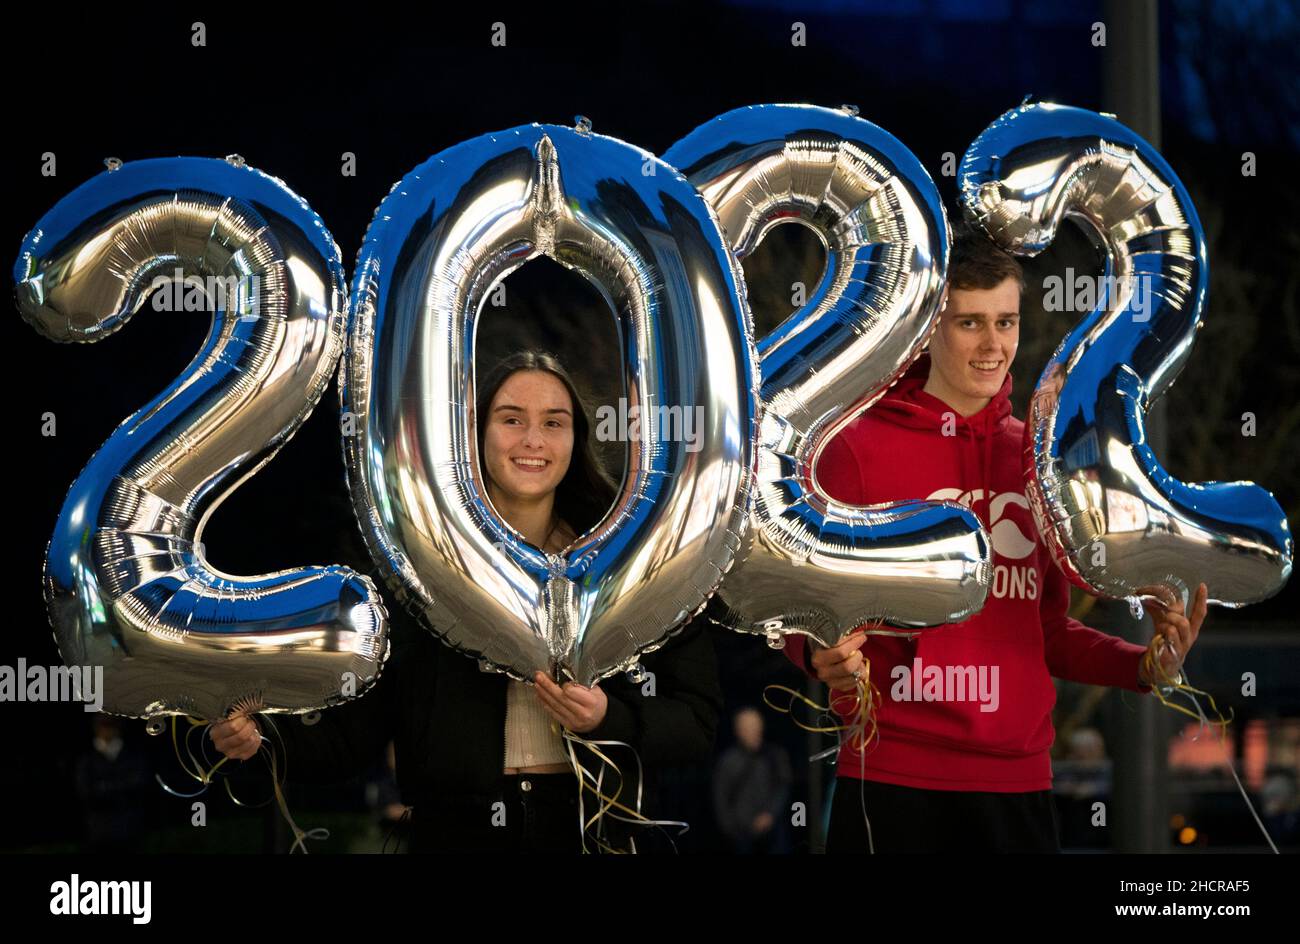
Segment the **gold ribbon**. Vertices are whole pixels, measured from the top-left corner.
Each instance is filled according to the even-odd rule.
[[[592,827],[597,827],[597,833],[591,840],[602,853],[625,854],[628,850],[616,849],[604,840],[602,819],[606,817],[639,826],[680,827],[679,836],[689,830],[689,824],[683,821],[650,819],[641,813],[644,786],[642,765],[638,753],[630,744],[616,740],[589,740],[562,727],[561,731],[570,762],[579,783],[579,823],[584,855],[590,852],[587,846],[588,834]],[[619,765],[600,748],[610,746],[625,747],[632,752],[637,768],[637,792],[634,809],[620,802],[625,779]],[[583,746],[601,761],[600,770],[594,774],[581,764],[574,749],[575,744]],[[604,792],[604,774],[607,766],[619,777],[618,788],[611,797]],[[601,806],[588,820],[585,808],[585,794],[588,790],[593,793]],[[629,836],[632,854],[636,852],[635,839]],[[613,810],[618,810],[627,815],[620,815]]]
[[[791,720],[803,730],[819,733],[836,733],[837,745],[813,756],[810,760],[814,762],[839,751],[846,742],[859,757],[860,805],[867,833],[869,851],[874,853],[874,842],[865,804],[865,781],[866,755],[870,746],[880,739],[876,710],[883,698],[870,679],[870,660],[864,656],[863,671],[856,680],[855,705],[847,723],[825,724],[807,724],[794,715],[794,704],[796,699],[819,713],[817,717],[836,719],[840,714],[834,710],[835,694],[830,699],[831,705],[823,706],[787,686],[770,684],[764,688],[763,700],[770,708],[791,716]],[[791,697],[785,705],[774,704],[767,694],[773,690],[787,694]],[[878,630],[869,630],[866,634],[891,635],[915,635]]]
[[[177,797],[191,798],[203,795],[212,783],[217,772],[230,758],[224,757],[205,770],[206,760],[200,760],[191,748],[190,739],[197,733],[201,740],[205,730],[212,723],[186,716],[190,726],[185,733],[183,757],[177,729],[177,718],[173,715],[171,726],[172,742],[178,763],[184,773],[201,784],[201,789],[191,794],[181,793],[168,786],[157,773],[155,778],[165,791]],[[329,837],[328,829],[320,827],[305,831],[298,827],[289,810],[282,788],[286,775],[281,773],[276,751],[269,743],[270,739],[264,736],[257,755],[267,754],[273,785],[273,797],[295,838],[289,849],[291,854],[299,849],[306,853],[306,839],[323,840]],[[251,715],[258,705],[251,702],[242,702],[237,704],[226,720]],[[232,791],[228,779],[222,779],[227,793],[236,805],[247,808],[260,808],[270,802],[251,804],[240,800]],[[280,747],[283,752],[283,740],[270,716],[263,716],[280,741]]]
[[[1165,636],[1157,634],[1153,636],[1140,662],[1141,669],[1154,696],[1165,706],[1205,724],[1218,725],[1221,738],[1225,736],[1226,727],[1231,721],[1231,717],[1225,719],[1210,694],[1187,684],[1182,672],[1176,680],[1169,675],[1160,659],[1161,652],[1169,644]],[[1204,713],[1195,699],[1196,694],[1205,697],[1218,720],[1212,721]],[[1187,697],[1195,707],[1195,712],[1170,700],[1170,695],[1181,694]]]
[[[870,680],[870,660],[864,658],[863,671],[856,681],[854,706],[848,714],[849,720],[845,723],[806,723],[794,714],[794,707],[796,700],[817,712],[819,722],[824,718],[833,719],[841,715],[833,706],[837,696],[832,695],[829,705],[821,705],[799,692],[784,685],[774,684],[766,686],[763,693],[764,703],[774,710],[789,715],[794,723],[803,730],[816,733],[844,733],[838,744],[848,743],[853,751],[865,755],[869,747],[880,737],[875,712],[881,701],[880,692]],[[774,691],[789,695],[786,704],[774,704],[768,693]],[[815,756],[813,760],[820,759],[825,753]]]
[[[1165,669],[1159,657],[1168,642],[1165,636],[1157,634],[1153,636],[1140,662],[1141,670],[1146,677],[1152,693],[1164,706],[1199,721],[1202,731],[1208,725],[1214,725],[1218,727],[1220,745],[1228,768],[1254,820],[1274,854],[1280,854],[1262,821],[1258,815],[1238,774],[1226,744],[1226,727],[1231,721],[1231,708],[1229,718],[1225,719],[1210,694],[1188,684],[1182,671],[1177,679],[1172,678]],[[1190,701],[1195,711],[1190,710],[1169,700],[1174,694],[1181,694]],[[1208,718],[1197,699],[1197,695],[1205,697],[1218,720]]]

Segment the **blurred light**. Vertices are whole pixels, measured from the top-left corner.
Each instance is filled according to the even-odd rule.
[[[1268,724],[1262,719],[1253,719],[1244,726],[1242,749],[1242,762],[1244,778],[1248,786],[1254,790],[1260,790],[1263,786],[1269,759]]]

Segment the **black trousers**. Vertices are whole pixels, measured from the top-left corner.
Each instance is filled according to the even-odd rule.
[[[433,799],[417,803],[413,815],[412,853],[576,853],[582,850],[579,820],[576,776],[571,773],[507,775],[500,794],[478,799]],[[589,806],[585,813],[590,816],[594,810]]]
[[[836,777],[827,838],[827,853],[867,853],[872,847],[876,853],[1059,853],[1058,822],[1051,791],[1011,793],[942,791],[904,787],[853,778]],[[872,843],[868,844],[868,830],[863,811],[864,804]]]

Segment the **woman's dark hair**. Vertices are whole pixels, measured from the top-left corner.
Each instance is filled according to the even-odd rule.
[[[557,378],[566,388],[573,404],[574,444],[568,470],[556,489],[554,508],[559,517],[580,535],[595,526],[607,513],[615,498],[615,486],[593,450],[590,437],[591,421],[585,404],[571,376],[554,355],[538,350],[523,350],[501,360],[477,386],[476,403],[476,431],[480,469],[486,479],[486,473],[483,467],[484,440],[490,406],[499,389],[513,374],[523,371],[543,371]]]

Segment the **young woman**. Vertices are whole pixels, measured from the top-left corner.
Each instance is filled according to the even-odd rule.
[[[530,685],[478,670],[477,662],[447,647],[398,608],[390,606],[392,654],[376,687],[358,700],[320,713],[318,722],[308,726],[301,715],[277,720],[277,733],[264,733],[257,718],[241,718],[212,725],[213,744],[228,757],[243,760],[256,755],[265,736],[273,749],[283,744],[288,781],[335,782],[364,772],[390,739],[395,742],[398,781],[404,803],[412,807],[412,851],[576,852],[582,848],[577,783],[558,726],[592,740],[623,742],[633,748],[601,747],[622,772],[621,804],[631,806],[639,790],[637,756],[644,767],[708,762],[722,702],[711,640],[701,618],[641,663],[656,676],[653,695],[619,675],[587,688],[570,682],[560,687],[539,671]],[[600,520],[613,502],[614,488],[593,455],[588,415],[569,375],[552,355],[525,351],[502,362],[481,385],[477,407],[479,453],[488,496],[496,512],[536,547],[558,553]],[[628,828],[611,820],[606,844],[626,848]],[[619,787],[619,776],[607,773],[603,790],[608,796]],[[601,805],[589,791],[585,807],[588,816]],[[593,769],[599,763],[579,749],[580,760]]]

